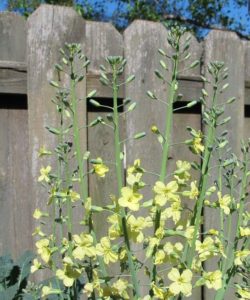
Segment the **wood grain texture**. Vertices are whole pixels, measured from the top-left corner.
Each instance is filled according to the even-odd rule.
[[[218,103],[223,103],[227,99],[233,96],[235,96],[237,100],[233,104],[226,106],[225,113],[221,119],[228,116],[231,116],[231,121],[226,125],[219,128],[218,133],[228,129],[228,136],[229,143],[232,149],[230,152],[240,156],[240,142],[244,135],[244,95],[245,87],[244,72],[242,72],[244,64],[244,48],[242,42],[234,32],[211,31],[205,41],[205,64],[216,60],[225,62],[225,67],[229,67],[229,78],[225,81],[230,83],[229,87],[224,93],[219,96]],[[219,216],[218,211],[212,211],[208,209],[205,209],[205,230],[212,228],[219,227]],[[218,176],[216,167],[210,171],[211,177],[210,184],[214,183]],[[211,270],[218,268],[216,262],[207,262],[206,267]],[[207,289],[205,292],[205,299],[210,299],[214,297],[214,292]],[[226,299],[235,299],[234,290],[230,289],[226,296]],[[205,87],[209,94],[212,95],[212,87],[206,84]],[[212,162],[212,166],[218,164],[217,157],[214,156]],[[206,69],[205,76],[209,77]]]
[[[46,166],[50,164],[55,172],[55,159],[46,157],[46,159],[38,160],[38,149],[44,145],[49,149],[53,150],[57,144],[57,140],[56,136],[49,133],[44,126],[58,127],[59,123],[55,105],[51,102],[51,98],[54,96],[55,90],[49,85],[49,81],[54,79],[54,64],[60,62],[59,48],[64,48],[65,43],[80,43],[84,52],[85,42],[85,22],[73,9],[64,7],[56,6],[42,5],[28,18],[28,45],[27,49],[28,91],[29,121],[29,129],[31,168],[32,177],[31,179],[32,207],[33,211],[37,207],[44,211],[46,205],[48,196],[46,190],[38,184],[37,180],[41,166]],[[81,126],[85,125],[86,121],[86,105],[85,101],[79,101],[78,112]],[[73,217],[74,223],[73,227],[77,227],[77,223],[82,217],[82,209],[74,209]],[[78,98],[85,98],[86,84],[85,79],[77,92]],[[83,151],[86,150],[86,133],[83,129],[81,132],[81,147]],[[62,78],[62,82],[68,87],[68,77]],[[51,228],[47,230],[51,233]],[[76,228],[74,232],[78,232]]]
[[[22,68],[25,64],[26,56],[26,22],[24,18],[12,13],[0,13],[0,62],[0,98],[1,107],[0,110],[0,209],[0,254],[9,252],[15,257],[19,256],[23,251],[31,247],[30,218],[30,195],[27,191],[27,187],[29,183],[28,138],[28,130],[27,109],[20,109],[21,105],[25,107],[24,98],[16,97],[9,98],[8,95],[2,93],[24,93],[26,88],[24,78],[26,77]],[[20,105],[9,105],[11,100]]]

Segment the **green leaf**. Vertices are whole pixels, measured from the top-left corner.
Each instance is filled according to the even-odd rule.
[[[100,107],[101,105],[99,102],[93,99],[91,99],[90,98],[89,103],[96,107]]]
[[[164,80],[164,78],[162,74],[161,74],[159,70],[155,70],[154,72],[157,77],[162,80]]]
[[[92,90],[87,96],[87,98],[90,98],[96,95],[97,91],[96,90]]]
[[[137,103],[136,102],[132,102],[134,103],[130,104],[127,111],[133,111],[137,105]]]
[[[130,75],[126,80],[125,82],[126,84],[131,82],[135,79],[135,75]]]
[[[22,289],[24,288],[23,283],[24,280],[26,280],[30,273],[30,269],[31,267],[32,261],[35,257],[34,253],[33,253],[30,251],[26,251],[18,260],[17,262],[19,267],[20,267],[20,273],[18,281],[18,289],[22,288]]]
[[[52,127],[46,126],[45,127],[46,129],[53,134],[58,135],[60,135],[60,131],[57,129]]]
[[[59,84],[55,81],[51,81],[49,82],[51,86],[58,88],[59,88]]]
[[[190,108],[197,104],[197,101],[195,100],[190,102],[187,104],[187,107]]]
[[[146,133],[144,132],[140,132],[142,133],[136,133],[138,134],[134,135],[134,139],[138,139],[142,138],[146,136]]]

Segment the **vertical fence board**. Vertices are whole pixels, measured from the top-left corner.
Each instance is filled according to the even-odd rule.
[[[221,132],[226,129],[229,133],[228,135],[229,143],[232,149],[230,152],[240,156],[240,142],[244,135],[244,72],[242,72],[242,68],[244,65],[244,50],[242,41],[237,36],[235,33],[219,31],[211,31],[205,41],[205,62],[206,64],[212,61],[225,61],[225,67],[229,67],[229,76],[226,82],[229,82],[230,86],[219,98],[219,103],[222,103],[230,97],[235,96],[237,100],[236,102],[226,107],[225,113],[223,117],[231,116],[231,121],[226,125],[219,129],[218,132]],[[219,214],[206,208],[205,213],[205,231],[211,228],[219,227]],[[215,293],[207,289],[205,291],[205,299],[211,299]],[[206,265],[209,270],[214,270],[218,268],[217,264],[208,262]],[[226,299],[235,299],[234,291],[230,290],[226,296]],[[214,181],[217,177],[216,168],[210,171]],[[205,87],[211,96],[212,94],[212,87],[206,84]],[[212,163],[214,165],[219,164],[214,156]],[[206,68],[205,74],[208,78],[208,72]],[[214,182],[210,182],[212,186]]]
[[[98,125],[88,129],[88,148],[91,153],[91,158],[101,157],[105,161],[109,168],[109,171],[104,178],[98,178],[98,176],[94,174],[89,176],[89,189],[90,195],[95,205],[105,205],[113,203],[112,202],[109,195],[117,193],[117,182],[115,174],[115,165],[109,162],[114,162],[114,134],[112,129],[103,125]],[[100,64],[106,65],[105,58],[108,56],[123,56],[123,39],[119,32],[109,23],[93,22],[88,21],[86,24],[86,43],[88,46],[86,49],[86,54],[91,62],[90,66],[88,68],[88,74],[95,74],[97,80],[99,80],[100,70],[99,68]],[[104,222],[109,214],[104,213],[101,218],[98,214],[94,217],[94,225],[97,237],[106,236],[108,227],[106,222]],[[88,124],[99,116],[105,119],[107,114],[112,112],[110,111],[97,111],[91,106],[88,115]],[[97,95],[100,99],[100,101],[105,101],[105,105],[112,105],[112,99],[102,98],[103,95],[97,89]],[[117,267],[112,267],[112,272],[118,272]]]
[[[5,94],[1,94],[0,97],[0,184],[0,255],[9,252],[16,257],[25,250],[31,248],[30,220],[28,217],[30,214],[29,203],[30,199],[26,188],[29,182],[28,145],[27,122],[27,110],[22,108],[25,104],[25,97],[19,97],[14,95],[10,98]],[[0,61],[16,61],[24,63],[26,55],[26,23],[24,18],[12,13],[0,13]],[[11,100],[16,103],[21,102],[17,105],[10,105]]]
[[[51,98],[54,96],[55,90],[50,86],[48,82],[53,79],[54,71],[54,64],[59,62],[59,49],[63,47],[65,43],[80,43],[84,52],[85,34],[85,21],[71,8],[62,7],[56,6],[42,5],[28,18],[28,50],[27,54],[28,62],[28,94],[29,116],[29,127],[30,149],[32,178],[31,182],[32,192],[32,205],[33,210],[37,207],[44,210],[47,202],[47,191],[37,183],[37,180],[41,166],[45,166],[51,164],[52,170],[56,163],[46,156],[45,160],[38,160],[38,149],[44,145],[49,149],[53,150],[57,144],[57,140],[56,136],[49,133],[44,126],[58,127],[59,123],[55,105],[51,102]],[[85,125],[86,121],[86,103],[81,101],[78,110],[81,126]],[[85,98],[85,88],[86,82],[83,81],[76,95],[80,98]],[[75,225],[81,217],[82,209],[75,209],[73,218]],[[86,133],[84,129],[81,133],[82,137],[81,146],[85,151],[86,147]],[[63,79],[66,85],[68,79]]]

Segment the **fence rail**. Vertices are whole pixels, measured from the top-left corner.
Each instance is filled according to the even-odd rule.
[[[81,44],[84,52],[91,62],[78,95],[83,98],[93,89],[98,89],[97,97],[107,101],[111,96],[111,91],[99,83],[99,65],[104,63],[104,58],[109,55],[123,55],[127,60],[125,75],[136,74],[136,80],[121,91],[119,98],[132,97],[139,105],[132,117],[123,121],[123,132],[130,136],[137,130],[148,131],[147,140],[136,142],[129,140],[126,147],[127,164],[132,163],[134,159],[140,157],[145,168],[149,170],[158,170],[160,150],[150,132],[150,128],[154,124],[161,128],[165,115],[164,109],[147,101],[146,90],[154,90],[161,98],[166,96],[165,86],[154,76],[154,71],[158,66],[159,57],[158,48],[169,50],[166,37],[168,32],[161,24],[147,21],[135,21],[121,34],[109,23],[86,21],[79,17],[72,8],[42,5],[27,20],[13,13],[0,13],[0,20],[0,225],[0,253],[11,251],[15,256],[28,248],[34,248],[31,233],[35,226],[32,216],[35,207],[43,208],[46,203],[46,195],[36,182],[42,162],[38,161],[38,149],[42,146],[53,147],[57,141],[45,131],[44,126],[56,124],[57,117],[50,100],[53,95],[53,90],[48,83],[54,76],[53,66],[59,59],[58,49],[68,42],[76,42]],[[223,31],[212,30],[204,41],[198,42],[194,36],[191,40],[192,60],[199,59],[202,63],[199,68],[183,72],[179,77],[180,81],[179,92],[183,94],[183,101],[199,98],[201,89],[209,87],[201,81],[200,75],[206,75],[205,64],[212,60],[223,60],[229,68],[229,87],[226,96],[235,96],[238,100],[225,113],[232,116],[232,122],[227,126],[234,152],[239,153],[241,138],[248,138],[250,129],[250,42],[240,39],[235,33]],[[113,143],[111,133],[103,128],[97,127],[83,132],[82,148],[90,150],[93,157],[100,156],[106,160],[110,160],[113,154]],[[198,129],[202,127],[200,108],[195,107],[188,112],[176,113],[174,117],[174,143],[187,139],[186,124]],[[112,170],[105,181],[90,177],[89,182],[91,197],[100,203],[107,201],[110,193],[115,190],[116,179]],[[179,145],[171,153],[171,167],[173,170],[176,159],[194,160],[194,156]],[[82,122],[91,121],[98,115],[104,116],[106,112],[90,110],[84,102],[79,108]],[[215,217],[205,213],[205,226],[216,222]],[[210,292],[202,296],[199,290],[191,299],[210,299]],[[99,233],[104,231],[103,221],[96,220],[96,227]],[[153,178],[148,176],[146,180],[153,183]],[[231,294],[226,299],[234,299]],[[79,214],[76,219],[81,219]]]

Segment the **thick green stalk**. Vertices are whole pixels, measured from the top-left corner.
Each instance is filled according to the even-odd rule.
[[[170,142],[171,136],[171,132],[173,124],[173,104],[177,87],[177,77],[178,69],[179,55],[178,53],[174,61],[172,79],[168,96],[167,103],[168,103],[166,113],[166,119],[164,137],[164,141],[162,157],[161,165],[160,174],[159,180],[163,182],[165,181],[165,178],[167,173],[167,169],[169,153]],[[160,226],[161,216],[161,208],[157,207],[154,229],[155,233]],[[157,270],[156,271],[156,266],[154,263],[151,278],[151,282],[155,282],[156,280]],[[157,250],[156,246],[153,252],[153,259],[155,256],[155,254]]]
[[[118,189],[118,194],[120,197],[123,184],[122,174],[123,175],[122,165],[120,155],[121,151],[120,146],[120,133],[119,124],[118,101],[118,89],[116,69],[114,65],[113,72],[113,113],[114,127],[115,125],[114,132],[115,156],[116,174]],[[122,218],[121,226],[123,231],[126,250],[128,258],[129,270],[132,278],[132,282],[136,299],[140,298],[140,292],[137,275],[136,269],[134,264],[130,246],[130,244],[127,227],[126,218],[126,214],[125,209],[121,207],[119,208],[117,203],[117,206],[120,210]]]
[[[85,177],[84,176],[84,170],[80,140],[79,128],[78,119],[78,113],[76,91],[76,85],[75,81],[71,78],[70,84],[70,88],[72,104],[73,116],[73,127],[74,141],[76,154],[77,162],[79,170],[80,191],[80,192],[83,202],[83,204],[87,197],[87,182]],[[72,68],[72,72],[70,73],[74,74],[73,70],[73,66]]]

